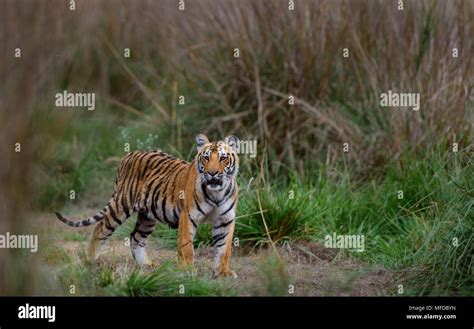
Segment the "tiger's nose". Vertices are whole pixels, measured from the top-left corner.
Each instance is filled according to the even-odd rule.
[[[213,176],[217,175],[218,171],[216,170],[212,171],[208,171],[208,174],[213,177]]]

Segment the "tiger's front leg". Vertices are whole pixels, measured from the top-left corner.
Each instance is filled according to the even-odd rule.
[[[215,256],[213,272],[213,277],[229,277],[237,278],[237,274],[230,269],[230,260],[232,248],[232,242],[235,225],[235,211],[226,213],[224,216],[220,216],[213,222],[212,233],[213,244],[215,251]]]
[[[183,211],[180,216],[179,222],[178,233],[178,257],[180,265],[183,269],[193,267],[194,250],[193,245],[193,241],[195,233],[197,228],[195,223],[189,216],[188,211]]]

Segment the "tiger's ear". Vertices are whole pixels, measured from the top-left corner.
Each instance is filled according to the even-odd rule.
[[[238,137],[237,137],[233,135],[230,135],[225,138],[225,143],[231,147],[236,153],[238,149],[238,145],[239,141]]]
[[[208,137],[203,134],[198,134],[195,138],[197,145],[197,149],[200,150],[205,144],[209,143]]]

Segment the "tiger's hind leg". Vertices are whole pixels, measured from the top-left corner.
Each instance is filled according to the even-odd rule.
[[[155,219],[148,218],[147,214],[140,212],[137,219],[136,225],[130,236],[130,243],[132,255],[133,257],[140,266],[146,265],[148,266],[153,264],[148,257],[145,248],[147,240],[149,236],[153,231],[157,222]]]
[[[97,259],[104,246],[106,241],[114,232],[130,215],[130,213],[122,211],[119,209],[115,209],[115,205],[113,203],[109,203],[107,207],[103,209],[104,214],[104,218],[97,224],[93,232],[89,248],[89,261],[93,261]]]

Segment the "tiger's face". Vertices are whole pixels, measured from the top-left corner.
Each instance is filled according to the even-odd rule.
[[[233,136],[226,137],[224,141],[210,142],[205,135],[199,134],[196,139],[198,150],[196,157],[196,164],[198,172],[201,178],[201,182],[206,185],[209,190],[216,191],[220,191],[226,188],[229,184],[233,177],[235,177],[238,171],[238,157],[236,152],[236,148],[239,141],[237,137]]]

